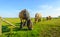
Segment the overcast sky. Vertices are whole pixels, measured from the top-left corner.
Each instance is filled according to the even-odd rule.
[[[45,17],[51,15],[49,16],[56,17],[60,15],[60,0],[0,0],[0,16],[5,17],[18,17],[19,12],[24,9],[27,9],[29,12],[31,17],[34,17],[37,12],[43,14],[41,15]]]

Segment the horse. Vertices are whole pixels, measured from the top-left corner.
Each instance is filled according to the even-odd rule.
[[[24,28],[22,27],[25,26],[27,24],[28,29],[31,30],[32,30],[32,24],[33,24],[30,18],[30,16],[29,12],[25,9],[20,12],[19,13],[19,17],[21,21],[20,29]]]
[[[49,16],[45,18],[48,20],[51,20],[52,18],[53,17]]]
[[[36,13],[35,16],[35,22],[40,22],[42,17],[43,16],[39,13]]]

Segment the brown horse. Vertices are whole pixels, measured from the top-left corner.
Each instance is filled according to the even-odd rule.
[[[32,22],[30,18],[29,12],[25,9],[23,10],[19,13],[19,17],[21,21],[20,30],[26,23],[28,28],[30,31],[32,28]]]
[[[52,18],[53,17],[49,16],[45,18],[48,20],[51,20]]]
[[[42,17],[43,16],[39,13],[36,13],[35,16],[35,22],[40,22]]]

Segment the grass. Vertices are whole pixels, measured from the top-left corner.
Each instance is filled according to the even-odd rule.
[[[12,34],[10,33],[11,31],[10,30],[10,26],[7,25],[9,24],[2,22],[3,28],[3,37],[60,37],[60,19],[58,18],[59,19],[54,19],[47,21],[48,20],[43,20],[40,22],[34,23],[33,24],[33,30],[28,30],[27,27],[23,27],[22,31],[21,29],[20,31],[19,27],[17,28],[13,28]],[[20,26],[20,23],[19,18],[4,18],[7,20],[17,26]],[[30,19],[33,21],[34,22],[34,19]]]

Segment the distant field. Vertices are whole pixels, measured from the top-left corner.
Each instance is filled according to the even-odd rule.
[[[10,35],[9,32],[10,32],[10,28],[8,27],[11,27],[7,25],[9,24],[2,22],[3,26],[3,37],[9,37],[7,36],[11,37],[60,37],[60,19],[59,18],[57,19],[53,19],[48,21],[44,19],[43,21],[43,18],[41,22],[39,22],[35,23],[37,24],[33,23],[33,30],[27,30],[27,27],[25,27],[21,30],[19,30],[19,27],[18,28],[14,28],[12,32],[13,34]],[[17,26],[19,26],[20,26],[20,22],[19,18],[4,18],[7,20]],[[30,19],[33,21],[34,23],[34,19]],[[13,36],[11,36],[11,35],[12,35]]]

